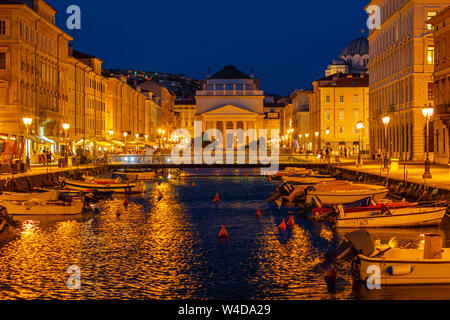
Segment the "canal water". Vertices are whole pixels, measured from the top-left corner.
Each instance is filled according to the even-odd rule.
[[[348,265],[338,269],[337,292],[329,293],[322,275],[313,271],[314,260],[323,252],[337,246],[341,231],[333,232],[328,226],[297,217],[295,226],[282,232],[278,227],[283,219],[289,219],[289,209],[279,209],[266,200],[278,183],[258,176],[259,170],[192,170],[180,179],[148,184],[147,192],[144,197],[130,198],[128,209],[124,208],[122,197],[97,204],[102,212],[95,214],[89,213],[79,217],[24,217],[20,237],[0,246],[0,299],[271,299],[275,300],[296,299],[450,299],[450,286],[398,287],[369,290],[362,286],[353,287]],[[384,243],[396,240],[400,246],[411,240],[420,241],[420,235],[427,232],[436,232],[448,237],[448,231],[435,228],[415,229],[400,229],[372,230],[374,237]],[[79,289],[69,289],[67,281],[72,274],[67,272],[69,267],[80,272]],[[225,242],[217,238],[222,225],[226,226],[229,236]],[[212,203],[217,192],[221,198],[220,204]],[[258,219],[254,214],[259,207],[262,215]]]

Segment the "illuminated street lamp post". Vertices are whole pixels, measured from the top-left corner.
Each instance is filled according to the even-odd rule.
[[[306,149],[309,150],[308,140],[309,136],[309,133],[307,133],[305,134],[306,140]]]
[[[382,118],[382,121],[384,125],[385,137],[385,142],[384,159],[383,169],[388,171],[389,167],[388,161],[389,161],[387,152],[388,148],[387,135],[387,127],[390,121],[390,117],[388,116],[386,116]]]
[[[26,162],[26,170],[30,169],[30,154],[29,131],[29,126],[30,126],[32,122],[32,118],[23,118],[23,123],[25,124],[26,128]]]
[[[359,148],[358,149],[357,162],[356,166],[358,167],[362,167],[363,164],[362,163],[361,148],[363,143],[362,140],[362,132],[365,127],[361,120],[360,122],[357,123],[356,127],[359,132],[360,138]]]
[[[68,135],[68,131],[70,127],[70,124],[66,123],[63,123],[62,126],[64,130],[65,134],[66,145],[65,152],[65,166],[68,166],[68,156],[69,146]]]
[[[426,119],[426,135],[425,142],[426,152],[425,167],[425,171],[423,175],[424,180],[425,179],[431,179],[432,177],[430,170],[431,162],[430,164],[429,153],[429,123],[432,116],[433,116],[434,110],[431,106],[425,108],[421,110],[423,114]]]
[[[125,143],[124,148],[124,153],[125,155],[127,140],[128,133],[129,132],[125,131],[123,133],[125,140],[124,138]]]
[[[319,143],[320,145],[319,136],[319,132],[315,132],[316,142],[316,152],[317,154],[320,150],[320,148]]]

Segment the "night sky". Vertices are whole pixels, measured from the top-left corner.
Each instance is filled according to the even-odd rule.
[[[261,78],[261,87],[267,93],[284,95],[293,90],[303,88],[309,89],[313,80],[323,76],[326,68],[349,41],[360,36],[367,17],[363,7],[370,1],[346,0],[342,1],[330,0],[315,1],[289,0],[270,1],[266,0],[128,0],[47,0],[57,11],[56,24],[73,37],[75,49],[98,57],[104,61],[104,68],[133,68],[149,71],[158,71],[175,74],[181,73],[199,79],[204,79],[209,66],[212,73],[221,69],[226,65],[233,64],[246,73],[253,67],[257,78]],[[82,13],[82,29],[70,31],[66,28],[67,7],[73,4],[80,6]]]

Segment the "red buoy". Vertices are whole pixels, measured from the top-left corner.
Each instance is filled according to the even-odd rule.
[[[222,226],[221,230],[218,236],[219,236],[220,239],[225,239],[229,237],[229,236],[226,230],[225,226]]]
[[[287,230],[286,229],[286,225],[285,220],[284,218],[279,226],[279,228],[283,231]]]
[[[268,176],[267,181],[271,182],[272,180],[271,176]]]
[[[260,217],[261,216],[261,212],[260,208],[258,208],[255,214],[256,217]]]
[[[292,228],[292,226],[293,228],[295,224],[294,217],[293,215],[290,215],[287,225]]]
[[[220,198],[218,193],[217,193],[213,201],[213,202],[217,203],[220,202]]]

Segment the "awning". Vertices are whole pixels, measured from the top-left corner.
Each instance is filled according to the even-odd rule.
[[[50,143],[44,140],[39,136],[30,136],[29,139],[40,144],[48,144]]]
[[[101,141],[95,140],[94,143],[96,145],[104,147],[108,147],[112,145],[112,143],[107,141],[105,141],[99,140]]]
[[[112,145],[120,146],[124,146],[125,145],[124,142],[123,142],[116,140],[112,140],[110,141]]]

